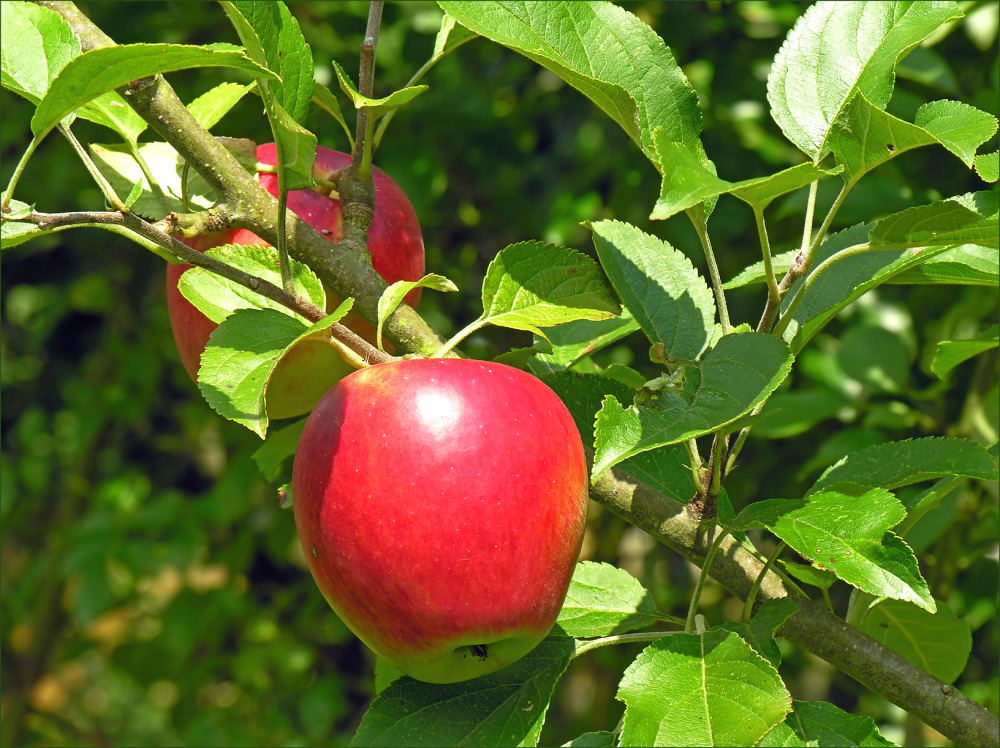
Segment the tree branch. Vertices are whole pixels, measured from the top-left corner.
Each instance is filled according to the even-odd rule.
[[[43,230],[54,231],[83,227],[117,227],[140,237],[146,241],[164,248],[182,262],[204,268],[241,285],[288,308],[313,322],[318,322],[327,316],[326,312],[310,302],[294,295],[265,280],[247,273],[188,246],[162,230],[131,213],[109,212],[69,212],[52,214],[44,213],[33,213],[25,217],[18,217],[18,221],[34,224]],[[395,360],[341,324],[333,324],[330,329],[331,336],[346,344],[368,363],[383,363]]]
[[[191,165],[222,198],[229,210],[230,226],[249,229],[273,245],[277,244],[278,202],[239,163],[221,144],[198,124],[162,76],[139,81],[137,88],[126,87],[120,91],[133,109]],[[291,212],[287,212],[288,250],[291,256],[308,265],[338,296],[355,298],[355,309],[371,324],[377,323],[377,301],[388,284],[374,271],[368,252],[346,242],[333,243]],[[427,339],[436,339],[434,332],[418,314],[402,303],[384,325],[385,334],[398,350],[431,355],[436,348]],[[40,3],[61,14],[79,37],[84,51],[114,44],[112,40],[97,27],[71,2],[46,0]]]
[[[798,604],[798,612],[787,621],[778,633],[823,658],[847,675],[923,720],[959,745],[997,746],[1000,742],[997,719],[988,710],[969,699],[956,688],[943,683],[828,611],[820,604],[807,600],[787,589],[778,575],[770,570],[761,581],[758,596],[761,600],[789,597]],[[591,489],[591,497],[697,564],[702,564],[717,535],[724,531],[713,524],[707,528],[688,508],[612,470],[604,474]],[[730,535],[723,539],[711,568],[711,575],[735,595],[745,600],[764,566],[762,562]]]

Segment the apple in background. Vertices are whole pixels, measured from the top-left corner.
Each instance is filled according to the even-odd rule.
[[[504,364],[460,359],[411,359],[362,368],[342,380],[323,397],[306,422],[295,456],[293,470],[293,506],[298,533],[311,573],[331,607],[362,641],[391,664],[416,679],[437,683],[458,682],[494,672],[527,654],[548,634],[560,611],[581,546],[588,500],[588,477],[582,442],[572,417],[560,399],[541,380]]]
[[[417,280],[424,275],[424,246],[416,213],[402,189],[383,170],[373,167],[372,172],[376,201],[368,242],[374,269],[389,283],[401,280]],[[336,348],[324,339],[305,339],[282,359],[272,376],[267,398],[267,408],[270,418],[288,418],[306,413],[330,387],[354,369],[342,359]],[[192,379],[196,379],[201,354],[211,333],[217,326],[184,298],[177,286],[179,278],[191,265],[168,265],[166,284],[168,311],[174,337],[182,363]],[[309,189],[289,192],[287,207],[333,241],[339,241],[343,234],[339,201]],[[267,243],[249,230],[233,230],[181,240],[200,251],[224,244],[262,245]],[[313,176],[326,180],[351,161],[350,155],[319,146]],[[374,329],[353,311],[343,322],[364,337],[374,341]],[[276,146],[271,143],[257,146],[257,161],[271,165],[276,164]],[[278,191],[277,174],[258,173],[259,182],[275,197]],[[412,307],[418,305],[421,289],[414,289],[405,299]],[[334,309],[342,300],[328,292],[328,311]]]

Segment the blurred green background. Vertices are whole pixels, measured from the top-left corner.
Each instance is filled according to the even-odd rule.
[[[327,608],[301,561],[292,519],[249,459],[259,440],[208,410],[176,358],[164,302],[162,260],[114,235],[87,228],[36,241],[4,253],[2,272],[2,556],[2,744],[293,745],[347,743],[372,695],[372,658]],[[646,220],[659,189],[657,174],[622,131],[572,88],[520,56],[477,38],[438,64],[424,81],[432,88],[395,116],[375,160],[409,193],[423,224],[428,269],[454,279],[462,294],[424,294],[421,313],[445,337],[478,315],[478,286],[492,256],[510,242],[538,238],[590,251],[584,221],[616,217],[670,240],[704,270],[696,238],[683,219],[654,224]],[[728,488],[737,509],[752,498],[799,496],[821,469],[849,451],[880,441],[945,432],[988,443],[997,439],[996,352],[961,365],[946,386],[926,369],[937,340],[970,337],[997,320],[995,287],[887,286],[851,307],[804,354],[791,383],[797,391],[750,442]],[[802,160],[770,120],[764,95],[769,63],[804,4],[792,2],[623,3],[662,34],[702,99],[706,149],[724,179],[736,180],[767,174]],[[958,686],[997,712],[997,497],[994,485],[960,488],[923,524],[916,550],[933,593],[973,626],[973,654]],[[890,111],[909,117],[923,101],[957,97],[988,111],[997,110],[997,5],[965,2],[968,15],[912,54],[902,66]],[[942,150],[923,149],[891,162],[862,182],[840,213],[836,229],[914,204],[983,187],[971,173]],[[561,683],[543,731],[543,744],[560,743],[585,730],[613,729],[622,709],[613,697],[620,674],[638,647],[603,648],[574,662]],[[694,567],[593,504],[584,556],[623,566],[649,585],[664,610],[683,612],[694,577]],[[215,3],[93,3],[80,5],[116,42],[238,42]],[[795,698],[832,700],[843,708],[872,716],[894,741],[942,743],[942,739],[812,656],[786,647],[784,673]],[[377,52],[376,93],[398,89],[431,53],[441,14],[431,2],[388,3]],[[45,211],[103,208],[103,200],[66,142],[52,135],[32,160],[15,196]],[[313,50],[319,78],[330,84],[333,58],[355,73],[367,2],[312,2],[290,4]],[[709,224],[725,279],[760,257],[751,213],[744,204],[723,198]],[[4,90],[0,174],[5,184],[29,137],[30,105]],[[804,194],[772,206],[768,218],[775,253],[799,245]],[[218,134],[269,140],[259,102],[249,96],[213,130]],[[467,354],[485,358],[531,342],[525,334],[490,328],[463,344]],[[594,364],[622,363],[652,372],[639,337],[602,353]],[[702,599],[711,624],[739,616],[741,604],[710,583]],[[764,299],[759,286],[730,293],[732,320],[756,322]],[[212,69],[168,77],[187,102],[223,79]],[[318,111],[307,122],[324,146],[347,149],[341,129]],[[114,142],[111,132],[79,120],[73,129],[83,142]],[[831,594],[843,615],[848,589],[838,583]],[[829,204],[831,180],[820,191],[820,209]]]

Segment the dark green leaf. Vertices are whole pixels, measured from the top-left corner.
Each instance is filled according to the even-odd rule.
[[[827,469],[809,490],[808,495],[829,489],[882,488],[889,490],[919,482],[949,476],[973,477],[983,480],[997,480],[997,468],[993,460],[983,447],[965,439],[939,437],[925,437],[875,445],[849,455],[835,465]]]
[[[894,600],[882,600],[866,612],[861,627],[865,633],[901,655],[918,667],[944,683],[953,683],[965,669],[972,646],[972,640],[969,624],[955,615],[947,605],[939,604],[933,614],[907,603]]]
[[[261,473],[270,481],[275,481],[280,477],[283,466],[287,460],[294,456],[302,432],[306,422],[306,418],[302,418],[293,423],[280,429],[270,431],[263,444],[251,455]]]
[[[422,683],[405,676],[395,680],[377,696],[364,716],[352,744],[359,746],[534,746],[537,742],[555,684],[565,670],[574,651],[573,639],[555,633],[517,662],[493,674],[461,683],[442,685]]]
[[[797,605],[789,598],[765,600],[749,623],[729,622],[722,624],[719,628],[735,632],[759,654],[767,660],[777,669],[781,664],[781,654],[774,637],[777,629],[797,611]]]
[[[632,406],[624,409],[614,397],[605,398],[602,409],[598,412],[595,427],[595,451],[593,474],[595,479],[612,466],[639,453],[715,431],[734,422],[765,400],[788,374],[793,359],[786,346],[774,337],[760,333],[749,332],[725,336],[697,362],[682,365],[684,380],[682,390],[655,395],[655,407]]]
[[[941,379],[945,379],[954,367],[974,356],[997,347],[1000,343],[997,324],[993,326],[974,338],[963,340],[954,340],[940,341],[937,346],[933,361],[930,366],[931,371]]]

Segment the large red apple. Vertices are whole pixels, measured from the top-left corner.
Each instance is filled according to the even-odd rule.
[[[376,166],[372,170],[376,201],[368,244],[375,270],[389,283],[401,280],[418,280],[424,274],[424,246],[417,216],[406,195],[394,180]],[[307,412],[330,387],[353,370],[325,338],[305,339],[282,359],[272,376],[267,394],[267,409],[270,418],[288,418]],[[186,300],[177,288],[178,279],[191,265],[170,265],[167,269],[166,292],[171,327],[181,360],[192,379],[196,378],[201,356],[211,333],[217,326]],[[333,241],[339,241],[343,234],[339,201],[309,189],[289,192],[287,207]],[[200,251],[224,244],[262,245],[267,243],[249,230],[235,230],[181,240]],[[313,176],[326,180],[351,161],[351,156],[319,146]],[[353,313],[343,322],[372,341],[375,333],[369,324]],[[271,165],[276,164],[276,149],[273,143],[257,146],[258,162]],[[277,175],[260,172],[257,179],[272,194],[277,196]],[[415,307],[419,301],[420,289],[416,289],[406,296],[407,303]],[[329,294],[328,308],[332,310],[341,300]]]
[[[455,682],[484,675],[514,662],[535,647],[549,632],[560,611],[580,548],[586,516],[588,482],[583,447],[573,419],[560,399],[541,380],[503,364],[459,359],[413,359],[366,367],[353,373],[326,394],[308,418],[292,467],[294,511],[300,540],[314,578],[333,610],[370,648],[408,675],[427,682]]]

